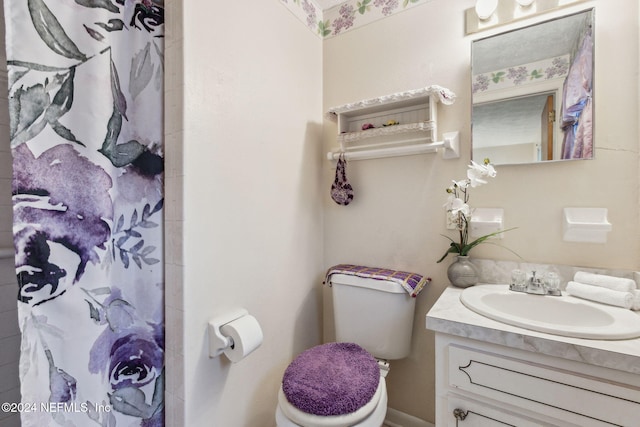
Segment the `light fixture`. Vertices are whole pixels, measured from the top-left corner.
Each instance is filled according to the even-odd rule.
[[[498,4],[498,0],[477,0],[475,7],[476,13],[479,19],[483,21],[489,19],[493,15],[497,8]]]
[[[465,34],[469,35],[475,33],[499,26],[507,24],[526,18],[531,18],[549,12],[569,7],[578,3],[588,2],[591,0],[479,0],[475,0],[475,7],[465,9]]]

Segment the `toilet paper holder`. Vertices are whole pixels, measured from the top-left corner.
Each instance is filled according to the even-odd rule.
[[[244,309],[236,309],[215,317],[209,321],[208,329],[209,337],[209,357],[214,358],[220,356],[228,348],[232,347],[234,343],[231,337],[223,335],[221,331],[221,327],[240,318],[248,315],[248,311]]]

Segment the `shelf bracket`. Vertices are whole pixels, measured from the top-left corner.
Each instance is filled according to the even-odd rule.
[[[452,159],[460,157],[460,152],[459,131],[443,133],[443,159]]]

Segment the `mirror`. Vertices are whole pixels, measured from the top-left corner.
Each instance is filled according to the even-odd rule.
[[[593,158],[593,62],[593,29],[594,10],[585,11],[472,42],[472,160],[481,161],[488,157],[493,164],[524,164],[548,161]]]

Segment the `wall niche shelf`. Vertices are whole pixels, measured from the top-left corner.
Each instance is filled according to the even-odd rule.
[[[342,154],[347,159],[356,160],[411,155],[437,152],[440,148],[444,159],[459,158],[459,132],[444,133],[442,141],[437,141],[437,101],[448,106],[455,101],[455,94],[446,88],[434,85],[419,89],[397,93],[331,108],[327,113],[327,117],[338,123],[337,149],[326,154],[329,160],[337,159]]]

